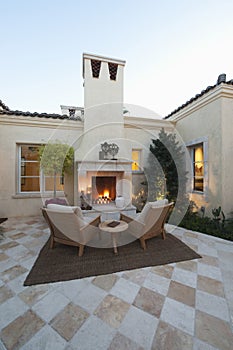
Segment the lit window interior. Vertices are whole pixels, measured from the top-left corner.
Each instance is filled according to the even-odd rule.
[[[140,161],[140,150],[133,150],[132,153],[132,171],[139,171],[140,169],[139,165]]]
[[[196,147],[195,146],[193,155],[194,157],[194,190],[201,191],[203,191],[204,183],[204,165],[203,146],[201,145]]]

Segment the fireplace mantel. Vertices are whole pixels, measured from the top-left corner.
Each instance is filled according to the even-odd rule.
[[[132,162],[127,160],[121,159],[116,160],[107,160],[85,161],[78,161],[76,164],[77,173],[78,181],[78,191],[77,195],[78,199],[78,206],[81,200],[82,193],[87,196],[90,196],[90,202],[92,205],[93,193],[93,177],[103,177],[103,181],[105,177],[116,177],[116,195],[119,196],[119,195],[124,197],[126,205],[131,205],[132,199]]]
[[[77,169],[78,173],[82,173],[83,174],[89,171],[100,172],[122,172],[131,173],[132,171],[132,163],[131,161],[119,160],[121,159],[117,160],[107,160],[87,161],[78,161],[77,164]]]

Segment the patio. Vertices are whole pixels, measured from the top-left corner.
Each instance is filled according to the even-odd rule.
[[[167,229],[201,255],[201,259],[187,261],[160,266],[146,268],[77,280],[39,285],[31,287],[24,287],[23,283],[39,253],[49,236],[47,225],[42,217],[28,217],[24,218],[13,218],[2,224],[4,238],[0,240],[0,349],[40,349],[73,350],[77,349],[88,350],[120,349],[191,350],[232,350],[233,338],[233,243],[209,236],[170,226]]]

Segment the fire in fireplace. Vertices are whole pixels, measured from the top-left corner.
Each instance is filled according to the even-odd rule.
[[[92,202],[96,204],[107,204],[115,200],[116,196],[116,176],[93,176],[92,179]]]

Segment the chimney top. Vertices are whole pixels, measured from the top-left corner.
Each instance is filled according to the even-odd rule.
[[[218,77],[217,84],[224,83],[226,82],[226,75],[224,72],[222,75],[221,73]]]
[[[97,55],[87,53],[83,53],[83,79],[85,75],[84,68],[84,60],[87,59],[91,60],[95,60],[103,62],[111,63],[119,65],[125,66],[126,62],[125,60],[122,60],[108,57]]]

